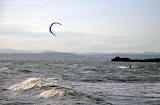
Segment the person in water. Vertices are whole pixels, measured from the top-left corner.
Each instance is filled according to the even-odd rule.
[[[127,68],[132,69],[131,65]]]

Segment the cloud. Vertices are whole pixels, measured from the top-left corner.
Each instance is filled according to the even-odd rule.
[[[93,34],[78,32],[56,32],[57,36],[56,37],[52,35],[48,32],[38,32],[40,31],[35,32],[26,30],[25,27],[27,25],[22,24],[18,25],[4,24],[0,24],[0,29],[1,27],[0,34],[0,48],[9,48],[21,50],[52,50],[64,52],[135,52],[156,51],[160,51],[160,46],[159,48],[160,40],[159,42],[160,37],[153,37],[145,36],[147,37],[141,36],[119,36],[113,35],[115,36],[109,35],[103,35]]]

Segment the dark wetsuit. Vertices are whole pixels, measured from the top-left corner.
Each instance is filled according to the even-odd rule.
[[[131,65],[130,64],[129,69],[132,69]]]

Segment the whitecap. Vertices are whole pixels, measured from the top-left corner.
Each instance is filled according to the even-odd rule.
[[[16,91],[17,90],[23,90],[30,89],[36,87],[41,87],[53,85],[52,82],[50,82],[41,78],[35,78],[32,77],[28,78],[28,79],[21,82],[17,84],[10,86],[8,89]]]
[[[125,69],[129,67],[123,66],[118,66],[118,68]]]
[[[69,95],[63,91],[59,89],[54,89],[56,88],[48,90],[47,90],[39,94],[41,95],[38,95],[42,98],[49,98],[57,96],[64,96]]]
[[[8,70],[8,67],[4,67],[1,69],[5,70]]]

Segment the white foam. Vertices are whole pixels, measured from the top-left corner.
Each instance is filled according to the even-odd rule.
[[[2,67],[1,66],[0,70],[8,70],[8,67],[4,67],[6,66]]]
[[[59,89],[49,89],[51,90],[47,90],[41,93],[40,92],[40,97],[45,98],[49,98],[57,96],[66,96],[68,94],[63,91]]]
[[[7,89],[15,90],[13,91],[18,90],[24,90],[36,87],[40,87],[54,85],[52,83],[41,78],[35,78],[31,77],[26,80],[14,85],[11,86]]]
[[[8,67],[4,67],[1,69],[6,70],[8,69]]]
[[[129,67],[123,66],[119,66],[118,68],[125,69]]]

